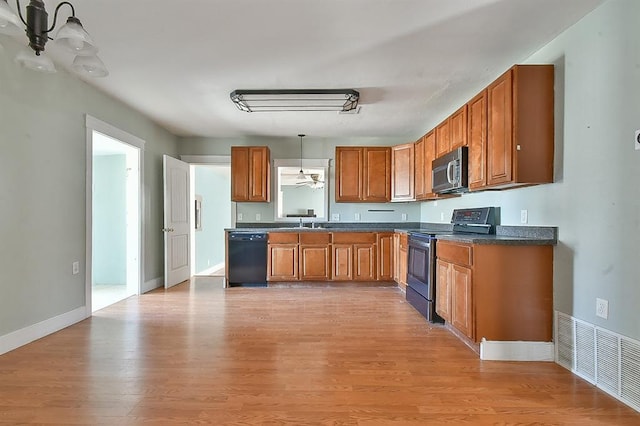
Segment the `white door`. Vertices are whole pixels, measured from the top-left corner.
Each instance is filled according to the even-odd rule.
[[[164,229],[165,275],[165,288],[171,287],[190,278],[190,217],[189,188],[189,164],[170,157],[164,154],[163,159],[164,193]]]

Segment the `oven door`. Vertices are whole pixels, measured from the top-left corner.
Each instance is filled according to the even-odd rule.
[[[408,256],[407,279],[407,284],[426,299],[433,302],[435,298],[434,281],[434,272],[435,264],[434,253],[432,249],[434,240],[427,241],[419,240],[410,236],[408,244]]]

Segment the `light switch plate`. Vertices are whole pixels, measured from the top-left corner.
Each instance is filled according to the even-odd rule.
[[[635,132],[635,140],[634,142],[635,150],[640,150],[640,129]]]
[[[331,221],[332,221],[336,222],[340,220],[340,215],[338,213],[335,213],[331,214]]]
[[[520,220],[521,224],[527,224],[528,222],[528,210],[524,209],[522,210],[521,211],[521,216]]]
[[[354,214],[354,218],[356,221],[360,221],[361,217],[360,213],[356,213]]]
[[[401,220],[403,221],[407,221],[407,215],[406,213],[402,213],[401,216]]]
[[[74,274],[74,275],[79,273],[79,261],[74,261],[72,264],[72,274]]]
[[[238,221],[242,221],[243,219],[243,215],[242,213],[238,213],[237,215],[237,219]]]
[[[260,213],[256,213],[255,217],[256,221],[260,221],[261,219],[261,215]]]

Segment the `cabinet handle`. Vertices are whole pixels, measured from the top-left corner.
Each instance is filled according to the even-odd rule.
[[[162,228],[162,231],[165,232],[174,232],[174,229],[172,228]]]

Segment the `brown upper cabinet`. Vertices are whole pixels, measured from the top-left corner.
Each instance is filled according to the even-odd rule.
[[[435,159],[453,150],[462,146],[467,146],[467,106],[465,105],[456,111],[435,128],[435,134],[436,142]]]
[[[393,146],[391,150],[392,171],[391,186],[391,201],[411,201],[415,200],[414,183],[414,171],[415,149],[414,142],[400,145]]]
[[[469,188],[471,191],[484,188],[487,184],[486,171],[487,141],[487,92],[484,90],[468,103],[468,143],[469,151],[468,170]]]
[[[231,200],[238,202],[270,202],[270,182],[271,178],[270,157],[270,149],[266,146],[235,146],[231,148]]]
[[[336,202],[389,202],[391,198],[391,147],[336,147]]]
[[[425,135],[415,143],[415,200],[435,200],[443,197],[432,192],[432,162],[436,157],[436,130],[434,129]]]
[[[551,183],[553,179],[554,131],[554,65],[516,65],[501,76],[487,88],[487,154],[486,168],[487,178],[486,187],[494,189],[545,183]]]

